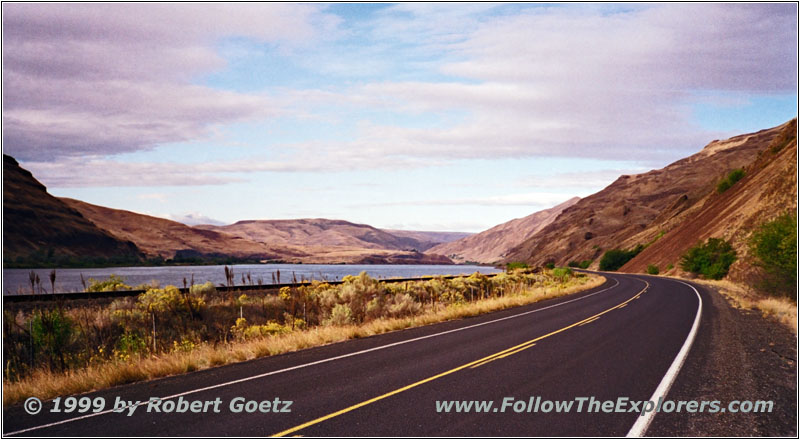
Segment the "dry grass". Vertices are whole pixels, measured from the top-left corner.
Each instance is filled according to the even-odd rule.
[[[402,318],[383,318],[370,321],[361,325],[333,326],[320,326],[305,330],[248,341],[217,345],[203,344],[188,352],[180,351],[153,356],[134,358],[124,362],[105,362],[79,370],[60,372],[40,370],[17,382],[3,382],[3,406],[11,405],[32,396],[45,399],[97,390],[133,382],[158,378],[256,358],[274,355],[403,329],[474,316],[562,296],[597,287],[606,281],[602,276],[590,275],[582,278],[574,278],[567,285],[535,288],[519,294],[438,308],[413,316]]]
[[[715,281],[711,280],[691,280],[691,281],[714,288],[723,295],[734,308],[745,309],[759,310],[764,317],[769,317],[788,327],[797,336],[797,304],[786,298],[782,298],[764,297],[745,285],[726,280]]]

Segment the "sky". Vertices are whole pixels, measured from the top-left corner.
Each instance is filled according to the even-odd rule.
[[[336,218],[392,229],[475,232],[602,189],[622,174],[647,172],[694,153],[711,141],[779,125],[798,115],[797,4],[686,4],[680,3],[616,4],[456,4],[130,3],[126,4],[6,3],[2,4],[2,146],[55,195],[194,224],[227,224],[248,219]]]

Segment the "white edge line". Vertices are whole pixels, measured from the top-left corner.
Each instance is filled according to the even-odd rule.
[[[223,387],[303,368],[371,352],[456,332],[474,328],[538,312],[588,298],[614,288],[620,284],[618,280],[614,280],[616,284],[596,292],[538,309],[468,326],[419,337],[359,351],[286,368],[248,377],[172,395],[161,398],[161,400],[166,400]],[[46,428],[115,412],[122,412],[131,407],[144,405],[150,401],[145,401],[124,407],[116,411],[112,409],[50,423],[2,434],[4,436],[11,436],[35,430]]]
[[[687,283],[676,280],[672,280],[690,287],[696,293],[698,300],[698,307],[695,319],[692,327],[683,345],[664,376],[653,394],[649,400],[655,402],[660,398],[664,398],[669,391],[684,363],[693,344],[698,330],[702,312],[702,307],[703,303],[700,295],[695,287]],[[656,414],[655,410],[639,416],[636,421],[625,437],[643,437]]]

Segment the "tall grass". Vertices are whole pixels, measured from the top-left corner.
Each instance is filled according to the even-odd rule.
[[[757,310],[761,312],[762,316],[766,318],[773,319],[787,327],[796,335],[798,330],[797,304],[785,297],[764,297],[747,286],[727,280],[692,280],[694,282],[712,287],[725,297],[728,302],[734,307],[741,309]]]

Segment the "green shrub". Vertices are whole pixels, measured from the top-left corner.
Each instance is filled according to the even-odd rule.
[[[145,352],[148,348],[146,339],[136,332],[124,332],[119,338],[112,352],[115,359],[123,361],[129,361],[131,356],[134,355]]]
[[[795,214],[787,213],[771,221],[766,222],[759,226],[750,239],[750,249],[756,260],[756,265],[762,269],[764,276],[760,288],[776,296],[785,296],[797,300],[797,218]]]
[[[552,276],[558,279],[562,282],[566,282],[569,278],[573,276],[573,270],[568,267],[563,268],[556,268],[552,269]]]
[[[509,271],[520,269],[528,269],[529,267],[530,266],[526,263],[522,262],[508,262],[506,266],[506,270]]]
[[[671,262],[669,265],[668,263],[666,270],[668,271],[673,269],[674,267],[674,266]]]
[[[652,275],[656,275],[659,274],[659,270],[658,266],[657,266],[650,264],[647,267],[647,273]]]
[[[691,248],[682,256],[681,263],[681,268],[685,271],[697,274],[702,274],[705,278],[718,280],[722,278],[727,274],[730,267],[736,260],[736,253],[729,242],[718,238],[709,238],[705,244],[701,243]]]
[[[720,181],[717,186],[717,192],[722,193],[726,191],[745,176],[745,172],[743,168],[738,168],[740,169],[735,169],[728,174],[728,176]]]
[[[616,271],[641,252],[645,248],[641,244],[630,250],[613,249],[605,252],[599,264],[599,269],[603,271]]]
[[[67,349],[70,344],[75,333],[75,326],[71,319],[65,315],[60,308],[53,310],[35,311],[30,325],[31,329],[31,341],[36,351],[40,355],[45,355],[49,360],[51,366],[58,364],[63,371],[67,366],[66,357]]]
[[[591,264],[593,260],[583,260],[579,262],[574,260],[573,260],[568,263],[569,268],[570,267],[576,267],[584,269],[588,268]]]
[[[553,262],[546,262],[544,266],[545,268],[551,270],[555,268],[555,263]]]

